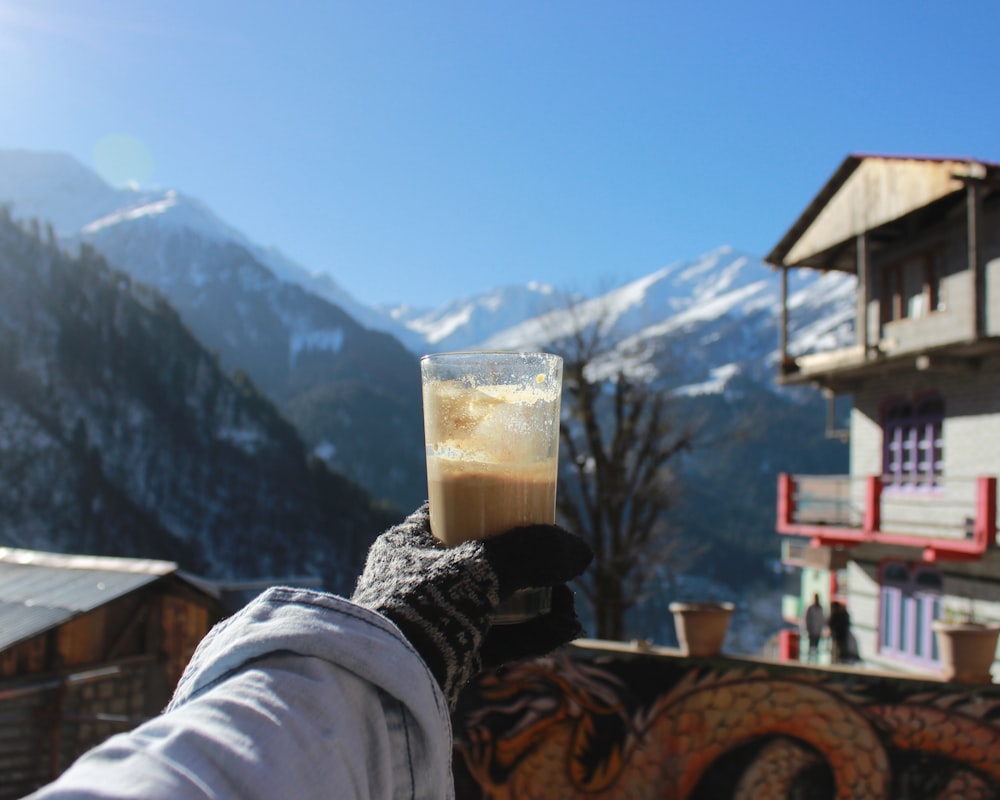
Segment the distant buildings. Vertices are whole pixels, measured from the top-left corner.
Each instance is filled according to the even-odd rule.
[[[937,619],[1000,621],[1000,556],[997,549],[997,477],[1000,472],[1000,164],[965,159],[851,156],[844,161],[765,260],[780,270],[785,288],[789,269],[841,270],[856,275],[856,337],[852,347],[808,354],[788,353],[789,304],[786,288],[783,305],[781,383],[819,386],[829,398],[851,397],[849,476],[782,475],[779,482],[777,531],[784,536],[783,561],[802,568],[801,596],[786,600],[785,617],[794,622],[816,591],[827,609],[833,599],[845,602],[863,661],[905,671],[941,672],[941,655],[931,624]]]

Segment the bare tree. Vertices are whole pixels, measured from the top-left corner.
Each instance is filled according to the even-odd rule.
[[[667,565],[679,570],[691,554],[680,547],[680,536],[664,519],[674,497],[675,464],[694,444],[697,424],[681,424],[674,418],[670,393],[643,371],[628,367],[630,347],[612,336],[613,319],[605,316],[565,327],[551,348],[564,358],[563,422],[560,429],[561,457],[557,510],[568,527],[587,537],[595,551],[594,563],[580,582],[581,590],[593,609],[597,638],[619,640],[625,638],[625,614],[643,600],[653,577]]]

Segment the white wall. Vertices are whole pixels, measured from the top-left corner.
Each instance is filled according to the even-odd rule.
[[[1000,476],[1000,357],[983,360],[977,371],[941,372],[933,371],[902,373],[869,383],[855,392],[851,420],[850,455],[853,505],[862,509],[864,502],[864,477],[881,474],[883,441],[881,419],[885,402],[895,398],[911,398],[934,391],[944,399],[946,417],[943,422],[944,464],[942,489],[931,492],[902,492],[888,490],[883,493],[882,529],[898,533],[958,538],[964,537],[966,521],[975,515],[976,479],[981,476]]]

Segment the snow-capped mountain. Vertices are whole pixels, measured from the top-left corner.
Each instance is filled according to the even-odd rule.
[[[390,333],[413,344],[417,341],[404,326],[397,325],[390,316],[358,302],[326,272],[306,269],[273,246],[261,246],[219,218],[203,203],[174,189],[115,189],[70,156],[58,153],[0,149],[0,202],[10,202],[18,219],[36,218],[51,223],[57,236],[64,241],[81,236],[99,238],[102,231],[147,218],[166,230],[187,231],[214,243],[234,243],[245,249],[260,264],[281,280],[299,285],[314,294],[342,308],[362,325]]]
[[[572,332],[600,324],[607,347],[593,368],[609,375],[621,369],[661,381],[672,389],[684,413],[697,412],[714,432],[713,444],[691,461],[698,482],[687,493],[696,505],[682,521],[697,537],[726,540],[735,568],[773,547],[773,497],[776,471],[836,471],[844,457],[842,445],[823,441],[823,409],[809,393],[780,391],[774,386],[780,319],[780,276],[756,257],[729,247],[678,262],[592,297],[572,296],[543,283],[503,287],[420,311],[404,307],[368,308],[354,302],[329,275],[298,265],[275,249],[262,247],[217,218],[207,206],[174,190],[138,191],[113,189],[70,158],[51,154],[0,151],[0,204],[9,204],[15,220],[36,217],[67,247],[94,247],[117,269],[161,291],[195,335],[227,370],[243,370],[294,425],[312,453],[377,494],[406,509],[425,497],[418,354],[457,349],[520,349],[553,347]],[[790,350],[793,354],[849,343],[853,330],[853,276],[797,271],[789,276]],[[710,568],[727,569],[721,560]]]
[[[237,280],[243,293],[289,296],[304,292],[338,307],[366,328],[391,334],[413,353],[467,349],[519,349],[545,347],[577,327],[601,322],[617,345],[605,360],[608,371],[625,359],[633,370],[648,371],[667,339],[684,350],[688,382],[706,392],[708,387],[725,388],[724,379],[748,370],[762,380],[775,367],[780,293],[779,275],[757,258],[727,246],[693,259],[676,262],[594,297],[569,296],[557,287],[540,282],[491,289],[473,297],[449,300],[436,309],[414,309],[404,305],[369,307],[354,300],[328,273],[303,267],[274,248],[260,246],[218,218],[203,204],[174,190],[139,191],[112,188],[67,155],[0,150],[0,202],[12,202],[17,218],[37,217],[51,222],[62,241],[89,241],[116,266],[165,291],[199,335],[231,365],[244,366],[270,395],[285,401],[288,392],[274,369],[254,368],[232,343],[260,347],[261,305],[233,299],[243,331],[235,334],[231,318],[216,331],[219,295],[205,289],[224,275],[228,292]],[[819,275],[800,270],[789,275],[789,350],[794,354],[847,343],[853,327],[853,277],[840,274]],[[269,359],[295,364],[304,350],[316,352],[344,342],[339,326],[286,306],[281,310],[284,354],[264,344]],[[326,434],[311,442],[322,455],[337,451],[337,443]]]
[[[173,190],[142,192],[113,189],[72,159],[55,154],[0,150],[0,203],[10,204],[15,219],[38,218],[65,245],[75,249],[84,243],[95,248],[116,268],[163,292],[198,338],[219,356],[224,367],[244,370],[298,428],[315,454],[380,495],[406,508],[420,502],[426,494],[423,466],[419,379],[416,357],[395,338],[364,326],[356,317],[383,319],[375,310],[359,308],[332,279],[314,276],[273,249],[262,248],[220,220],[204,205]]]
[[[669,369],[680,379],[692,385],[688,392],[722,391],[730,378],[744,373],[766,383],[773,379],[779,355],[780,275],[758,259],[725,246],[695,259],[677,262],[593,298],[577,298],[571,303],[550,287],[535,302],[536,315],[509,289],[450,304],[438,312],[404,320],[413,330],[424,334],[430,346],[442,334],[459,348],[494,349],[543,349],[587,327],[600,326],[610,348],[595,368],[613,372],[624,366],[632,373],[654,376],[658,370]],[[792,355],[849,344],[853,334],[854,276],[837,273],[822,274],[801,270],[789,276],[789,351]],[[507,291],[515,302],[509,307],[503,303]],[[520,320],[504,328],[505,323],[520,316]],[[479,311],[483,306],[492,312],[487,316]]]
[[[472,348],[489,339],[499,331],[513,328],[523,322],[568,305],[569,299],[555,287],[549,284],[534,281],[527,284],[496,288],[472,297],[450,301],[435,310],[418,310],[405,305],[381,307],[381,311],[405,327],[413,337],[411,347],[426,352],[463,350]]]

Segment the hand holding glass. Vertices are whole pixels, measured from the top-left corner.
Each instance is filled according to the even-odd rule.
[[[466,540],[483,538],[529,523],[555,523],[555,513],[562,372],[562,358],[547,353],[461,352],[423,356],[421,366],[431,532],[447,546],[454,546]],[[493,623],[517,623],[549,611],[550,589],[542,587],[521,592],[498,608]]]

